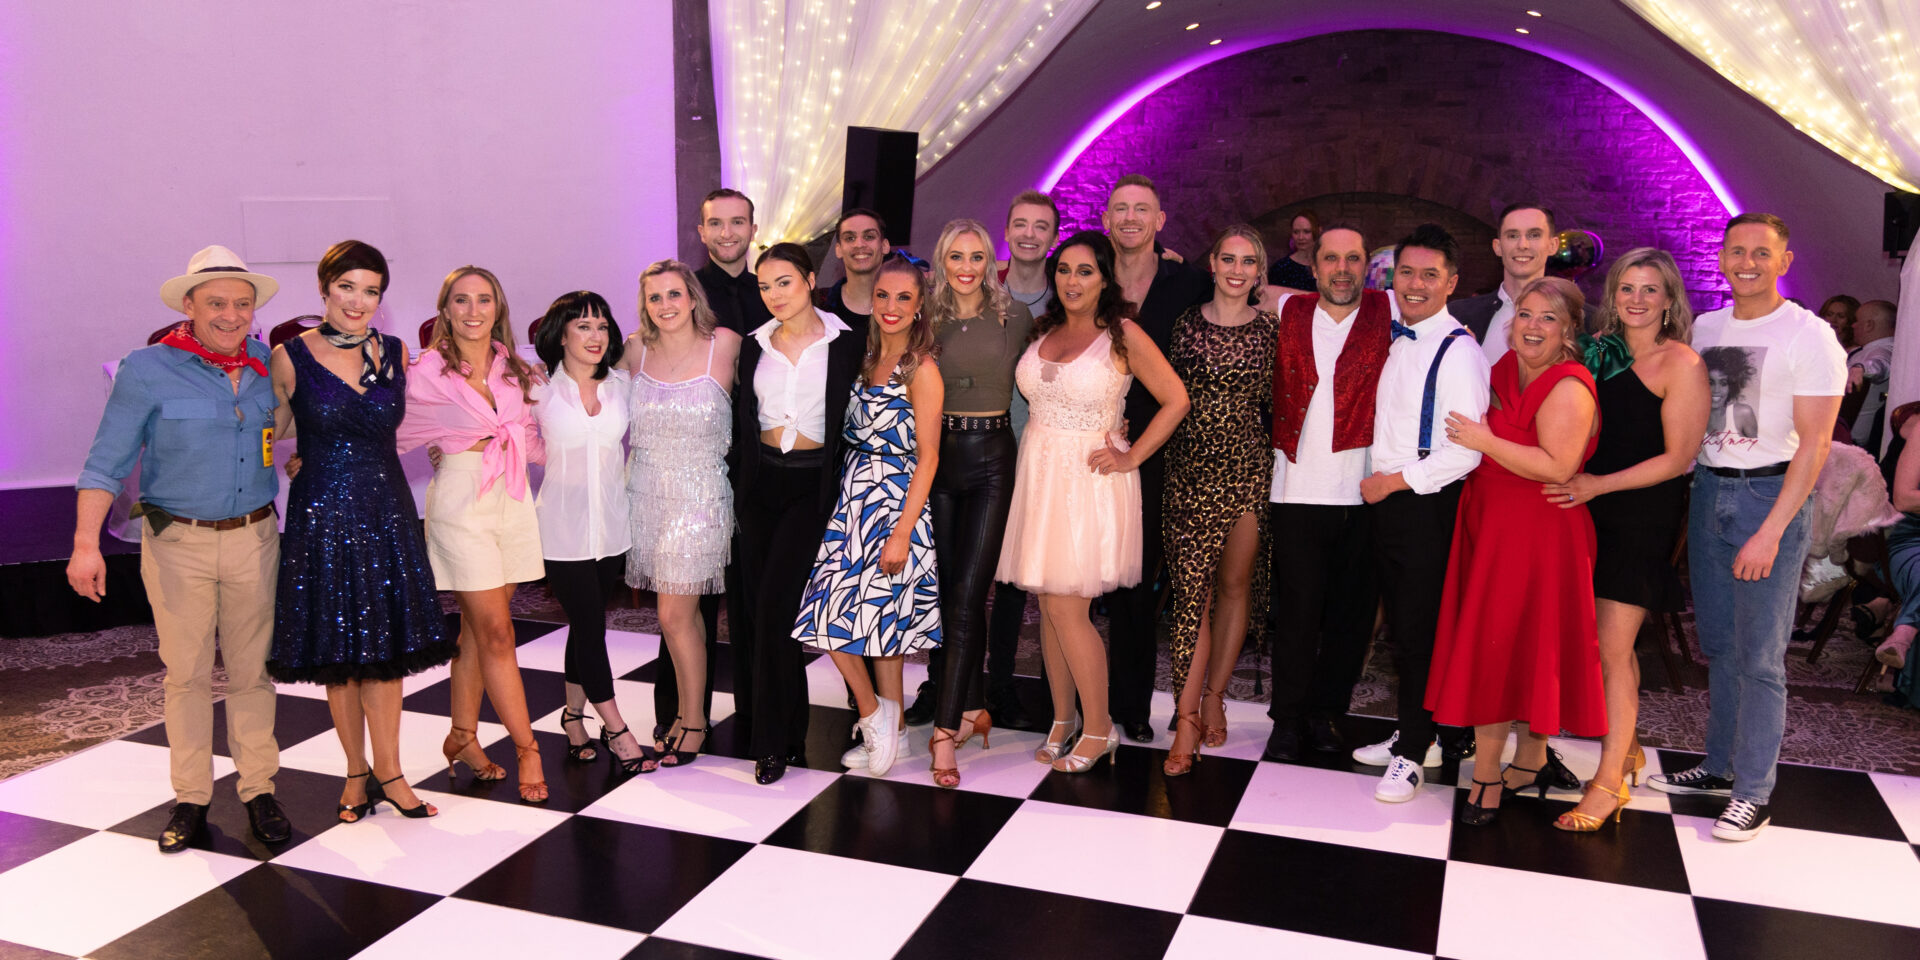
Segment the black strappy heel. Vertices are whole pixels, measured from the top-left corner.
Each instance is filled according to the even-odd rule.
[[[377,800],[371,796],[372,791],[368,790],[369,795],[368,799],[357,805],[339,804],[337,814],[339,821],[343,823],[354,823],[371,816],[377,806]],[[371,769],[357,774],[348,774],[345,779],[371,778]],[[352,814],[352,819],[348,819],[348,814]]]
[[[1497,806],[1491,807],[1483,806],[1486,796],[1486,790],[1490,788],[1496,790],[1495,798],[1503,798],[1506,789],[1504,777],[1492,782],[1480,781],[1476,778],[1471,782],[1479,787],[1479,801],[1474,800],[1470,794],[1458,819],[1462,825],[1479,827],[1492,824],[1497,818],[1501,808]]]
[[[588,763],[597,758],[598,754],[592,737],[587,737],[587,742],[576,745],[572,743],[569,735],[567,754],[569,761],[579,763]],[[588,718],[584,712],[575,713],[569,708],[563,707],[561,718],[563,733],[566,723],[581,722],[583,735],[585,734],[584,721]]]
[[[681,727],[679,734],[669,744],[668,749],[660,754],[653,768],[640,771],[651,772],[663,767],[675,767],[692,763],[701,752],[698,748],[690,751],[680,749],[686,735],[694,732],[703,733],[702,747],[704,747],[704,737],[709,731],[708,727],[699,728]]]
[[[371,802],[376,803],[382,800],[393,806],[394,810],[404,817],[415,819],[429,818],[437,815],[437,811],[430,812],[428,804],[423,800],[411,808],[403,808],[394,799],[387,795],[383,789],[379,798],[374,798]],[[404,779],[404,773],[388,780],[377,782],[381,788],[388,784]]]
[[[649,747],[640,744],[641,755],[631,758],[621,758],[611,745],[615,739],[629,732],[629,728],[624,727],[618,731],[612,731],[603,726],[601,739],[614,764],[628,777],[648,771],[642,766],[650,761],[657,763],[658,755]]]

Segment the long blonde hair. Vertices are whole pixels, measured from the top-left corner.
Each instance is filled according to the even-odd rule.
[[[1660,274],[1670,304],[1656,334],[1656,344],[1672,339],[1689,344],[1694,316],[1683,280],[1672,256],[1664,250],[1646,246],[1630,249],[1615,262],[1608,272],[1598,313],[1596,335],[1621,333],[1622,326],[1614,300],[1626,270],[1637,267],[1650,267]]]
[[[695,331],[701,339],[712,339],[717,323],[717,317],[707,299],[702,286],[692,268],[680,261],[671,259],[654,262],[639,277],[638,332],[643,343],[651,347],[658,342],[660,331],[651,316],[646,304],[645,285],[648,279],[670,274],[677,275],[683,282],[691,304]]]
[[[495,298],[496,319],[490,332],[490,341],[504,347],[508,375],[507,379],[520,387],[524,401],[531,403],[532,369],[517,353],[511,329],[509,310],[500,282],[490,270],[473,265],[467,265],[455,269],[445,278],[437,300],[437,312],[429,339],[430,348],[437,350],[443,360],[443,375],[457,376],[462,361],[457,352],[447,310],[453,287],[458,280],[471,275],[480,276],[490,284]]]
[[[927,279],[921,269],[903,257],[885,260],[875,274],[876,285],[880,278],[892,273],[909,274],[915,279],[918,301],[923,305],[909,327],[907,346],[899,363],[897,381],[903,384],[910,383],[920,363],[938,356],[939,350],[932,323],[928,316]],[[883,332],[876,312],[869,317],[866,352],[863,359],[861,379],[864,386],[873,387],[873,377],[887,373],[875,369],[883,347]]]
[[[947,256],[958,236],[973,232],[989,259],[982,272],[981,289],[984,295],[982,315],[994,315],[1003,325],[1012,300],[991,261],[996,246],[985,225],[976,220],[964,218],[951,221],[945,226],[935,246],[931,263],[932,273],[931,292],[928,297],[927,309],[931,322],[937,326],[957,319],[957,297],[950,284],[945,267]]]

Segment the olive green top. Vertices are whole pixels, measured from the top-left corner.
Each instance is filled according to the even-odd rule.
[[[1033,321],[1028,309],[1016,299],[1008,304],[1004,326],[989,307],[985,308],[989,316],[951,319],[938,324],[935,335],[941,349],[938,361],[945,389],[945,410],[979,413],[1010,409],[1014,380],[1014,368],[1026,348]]]

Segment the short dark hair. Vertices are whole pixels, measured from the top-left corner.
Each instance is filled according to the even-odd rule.
[[[551,374],[559,370],[564,354],[563,339],[565,326],[574,320],[586,317],[602,317],[608,323],[608,345],[593,373],[593,380],[603,380],[610,368],[619,362],[624,350],[623,336],[607,302],[602,296],[591,291],[581,290],[564,294],[553,302],[536,326],[534,344],[537,355]]]
[[[1458,272],[1458,244],[1451,234],[1438,224],[1426,223],[1420,225],[1395,245],[1394,258],[1396,268],[1404,250],[1410,247],[1429,249],[1439,253],[1451,272]]]
[[[1496,234],[1503,225],[1506,218],[1514,212],[1531,209],[1540,211],[1546,218],[1548,226],[1548,233],[1552,234],[1557,232],[1555,216],[1552,210],[1538,203],[1529,201],[1522,201],[1509,204],[1501,210],[1495,224]]]
[[[855,217],[868,217],[874,220],[878,228],[880,234],[884,237],[887,231],[886,223],[878,213],[870,209],[862,207],[856,207],[845,210],[841,213],[835,224],[834,231],[834,238],[838,240],[838,235],[848,220]]]
[[[812,259],[803,246],[792,242],[781,242],[773,245],[761,254],[755,263],[755,272],[770,260],[788,263],[793,266],[804,276],[814,274],[815,267]]]
[[[326,251],[318,265],[319,289],[324,297],[328,287],[347,272],[363,269],[380,275],[380,290],[383,297],[388,288],[390,276],[387,262],[381,252],[365,242],[350,239],[336,243]]]
[[[1316,230],[1313,246],[1310,252],[1310,257],[1316,257],[1320,246],[1321,240],[1325,233],[1337,230],[1343,230],[1356,233],[1362,240],[1362,249],[1365,250],[1365,234],[1359,227],[1348,221],[1337,221]]]
[[[1787,225],[1783,219],[1774,214],[1761,212],[1749,212],[1734,216],[1727,223],[1723,233],[1723,237],[1737,226],[1749,224],[1758,224],[1767,226],[1775,232],[1782,244],[1789,242],[1789,233]]]
[[[1035,205],[1047,207],[1052,213],[1056,230],[1060,225],[1060,213],[1056,202],[1049,194],[1038,190],[1030,189],[1021,192],[1013,198],[1008,208],[1007,220],[1011,220],[1013,210],[1021,205]]]
[[[1160,200],[1157,187],[1152,179],[1142,174],[1128,174],[1117,179],[1109,191],[1108,200],[1109,204],[1114,193],[1123,187],[1134,186],[1142,187],[1153,193],[1157,204]]]
[[[707,204],[717,199],[728,198],[736,198],[745,201],[749,209],[749,223],[754,223],[755,209],[753,201],[745,194],[735,189],[723,187],[710,192],[703,198],[700,209],[701,220],[705,219]]]

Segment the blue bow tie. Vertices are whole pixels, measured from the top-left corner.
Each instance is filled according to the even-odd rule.
[[[1411,328],[1395,320],[1390,322],[1390,344],[1403,336],[1411,340],[1417,340],[1417,333]]]

